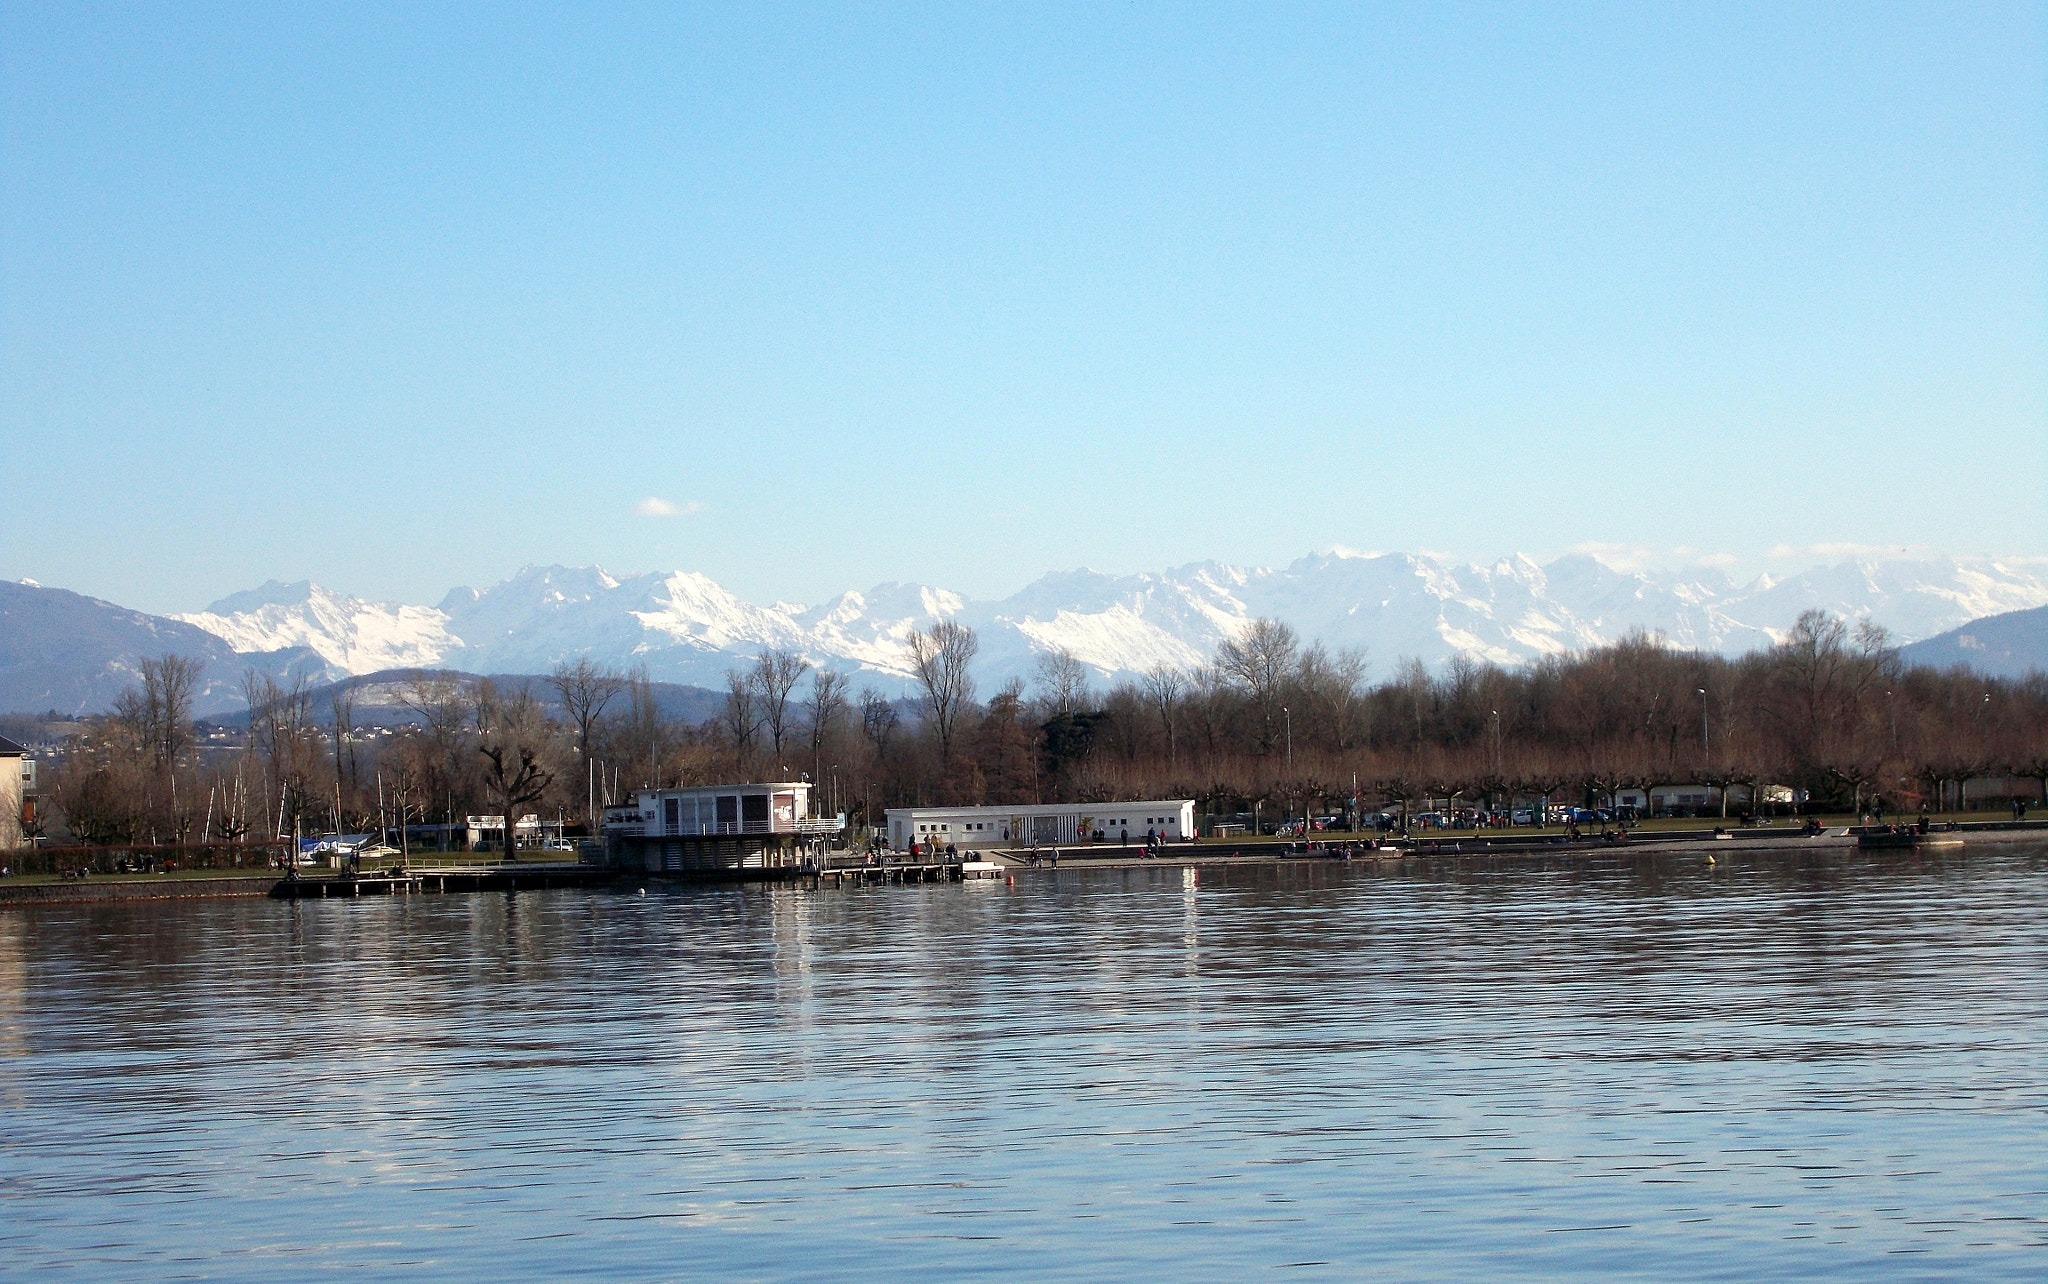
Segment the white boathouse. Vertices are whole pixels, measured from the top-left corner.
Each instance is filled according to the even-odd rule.
[[[831,837],[844,829],[844,817],[818,817],[811,813],[812,785],[803,781],[708,785],[638,790],[629,802],[606,808],[604,827],[607,850],[614,864],[651,873],[773,867],[814,863]]]
[[[922,847],[950,845],[969,850],[1075,846],[1095,841],[1112,844],[1142,844],[1148,831],[1170,842],[1190,841],[1197,836],[1193,799],[936,808],[898,808],[886,810],[888,844],[892,850],[907,851],[913,842]]]

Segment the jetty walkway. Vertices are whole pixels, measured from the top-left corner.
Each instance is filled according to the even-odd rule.
[[[574,862],[530,862],[522,861],[451,865],[417,869],[390,869],[316,876],[287,876],[276,880],[267,894],[276,899],[324,899],[379,895],[520,890],[598,885],[612,882],[619,876],[616,870]]]

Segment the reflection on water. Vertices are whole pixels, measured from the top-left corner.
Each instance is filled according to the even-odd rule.
[[[1626,1275],[2041,1278],[2048,1270],[2047,852],[1949,861],[1475,868],[1401,875],[1328,868],[1031,872],[1014,886],[540,893],[283,904],[243,901],[54,906],[0,915],[0,1263],[24,1271],[86,1278],[281,1275],[360,1266],[380,1275],[894,1276],[904,1272],[1213,1278],[1288,1266],[1307,1276]]]

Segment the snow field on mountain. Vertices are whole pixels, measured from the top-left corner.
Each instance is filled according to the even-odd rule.
[[[1324,553],[1275,569],[1210,563],[1122,576],[1083,571],[1051,573],[1004,600],[976,602],[931,586],[896,584],[845,593],[818,607],[749,604],[701,572],[674,572],[615,577],[600,568],[529,567],[487,590],[453,589],[438,607],[370,602],[307,584],[263,586],[178,618],[208,630],[242,653],[310,647],[337,677],[399,667],[452,666],[475,672],[544,672],[557,661],[579,656],[647,672],[657,680],[713,686],[764,648],[791,648],[819,665],[856,673],[887,689],[909,683],[908,635],[942,618],[974,627],[982,645],[975,671],[987,685],[1030,673],[1039,654],[1065,647],[1107,681],[1136,676],[1155,666],[1191,668],[1257,617],[1282,619],[1308,641],[1364,649],[1381,673],[1406,656],[1438,667],[1458,654],[1503,665],[1608,643],[1634,627],[1662,633],[1672,646],[1735,654],[1779,641],[1802,610],[1818,606],[1850,619],[1875,618],[1903,642],[1933,636],[1982,616],[2048,604],[2048,580],[2038,568],[1983,559],[1859,561],[1738,585],[1715,573],[1676,575],[1618,571],[1586,556],[1569,556],[1541,566],[1521,554],[1484,567],[1420,555]]]

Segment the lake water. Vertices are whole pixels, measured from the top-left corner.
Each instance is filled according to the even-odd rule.
[[[2048,1278],[2048,850],[1920,862],[1855,858],[1374,873],[1333,867],[1031,872],[1016,884],[831,890],[712,889],[429,896],[293,905],[256,900],[0,910],[0,1272],[65,1277],[898,1278],[906,1273],[1075,1279],[1287,1277]]]

